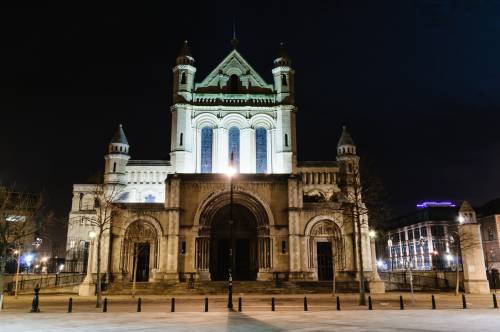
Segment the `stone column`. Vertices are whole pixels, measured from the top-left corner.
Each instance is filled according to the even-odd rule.
[[[167,236],[166,251],[166,268],[165,279],[169,279],[179,281],[178,264],[179,238],[180,210],[180,193],[181,181],[179,177],[173,174],[167,181],[166,191],[167,198],[165,204],[168,211],[168,225],[166,235]]]
[[[240,173],[255,173],[256,167],[255,142],[255,130],[252,128],[241,128],[240,149]]]
[[[376,255],[376,249],[375,240],[374,238],[370,238],[371,255],[372,267],[372,277],[370,281],[369,280],[369,285],[370,293],[373,294],[378,294],[385,293],[385,283],[380,278],[378,271]]]
[[[489,294],[490,292],[489,284],[487,280],[485,263],[480,230],[480,226],[477,222],[475,212],[466,200],[464,201],[459,212],[459,218],[460,224],[458,228],[462,258],[465,292],[469,294]]]

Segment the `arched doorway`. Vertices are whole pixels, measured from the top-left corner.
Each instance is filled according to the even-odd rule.
[[[138,220],[129,225],[126,230],[124,245],[123,270],[128,273],[131,281],[144,282],[148,282],[151,276],[151,270],[157,267],[158,263],[157,257],[158,251],[158,238],[156,230],[148,221]]]
[[[333,220],[325,219],[319,219],[309,224],[306,230],[306,238],[308,245],[309,257],[308,261],[309,267],[315,271],[316,276],[318,281],[329,281],[334,279],[334,275],[345,268],[345,249],[340,228]]]
[[[227,205],[219,209],[215,214],[213,218],[210,237],[211,240],[210,269],[212,280],[227,280],[228,276],[228,270],[231,265],[229,252],[233,249],[232,262],[233,271],[232,275],[234,280],[255,280],[257,275],[258,268],[257,259],[257,226],[255,217],[249,209],[239,204],[233,204],[233,215],[232,234],[231,236],[230,215],[230,206]]]
[[[229,241],[231,237],[229,223],[230,192],[226,191],[212,194],[201,203],[195,217],[195,224],[199,225],[198,234],[195,245],[195,265],[200,279],[207,280],[227,280],[228,276],[229,260],[229,249],[233,248],[233,271],[232,275],[234,280],[267,280],[271,274],[273,264],[270,231],[270,225],[274,225],[274,220],[269,207],[254,195],[242,191],[238,188],[233,191],[233,242]]]

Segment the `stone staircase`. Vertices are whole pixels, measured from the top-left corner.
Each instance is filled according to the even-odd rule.
[[[332,293],[332,286],[331,282],[290,281],[281,281],[278,285],[273,281],[235,281],[233,284],[233,294],[311,294]],[[227,294],[227,281],[197,281],[191,289],[188,282],[172,283],[174,282],[158,282],[154,283],[144,282],[140,282],[136,283],[136,294],[141,295],[218,295]],[[132,283],[128,282],[126,283],[112,283],[105,293],[111,295],[123,295],[131,293]],[[356,282],[337,282],[337,291],[345,293],[350,292],[356,292],[358,287]]]

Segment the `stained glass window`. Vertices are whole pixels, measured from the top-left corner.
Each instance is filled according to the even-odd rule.
[[[240,132],[239,128],[235,127],[231,127],[229,130],[228,135],[228,155],[229,161],[228,159],[229,163],[232,154],[234,159],[233,161],[233,165],[239,172],[240,158]]]
[[[267,173],[267,133],[265,128],[260,127],[255,129],[256,149],[256,173]]]
[[[212,173],[212,151],[213,133],[213,129],[210,127],[204,127],[201,131],[201,173]]]

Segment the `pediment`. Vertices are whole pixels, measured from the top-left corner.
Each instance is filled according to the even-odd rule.
[[[272,90],[273,86],[265,82],[264,80],[241,55],[237,50],[232,50],[220,64],[200,83],[196,83],[196,90],[201,92],[215,87],[217,88],[225,86],[232,75],[237,75],[246,86],[257,90]]]

